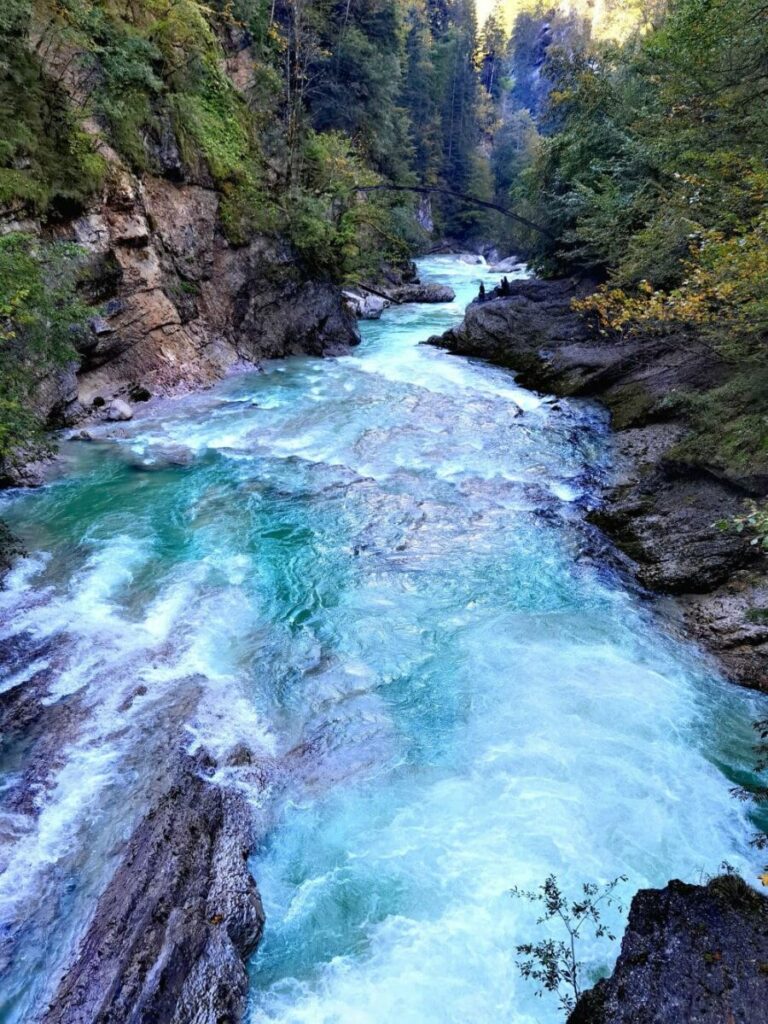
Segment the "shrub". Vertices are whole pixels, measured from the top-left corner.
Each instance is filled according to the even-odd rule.
[[[78,297],[76,287],[81,265],[80,251],[75,246],[64,243],[44,243],[28,235],[13,233],[0,238],[0,462],[12,462],[21,450],[44,447],[40,415],[35,406],[35,390],[45,378],[63,367],[75,357],[73,342],[91,310]]]

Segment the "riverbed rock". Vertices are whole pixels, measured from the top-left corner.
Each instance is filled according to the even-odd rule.
[[[238,1024],[245,1008],[247,985],[245,961],[260,941],[264,923],[262,904],[246,861],[252,843],[250,810],[243,795],[210,779],[214,766],[205,756],[192,757],[181,748],[173,753],[167,772],[168,784],[126,845],[120,864],[99,900],[90,923],[50,1003],[40,1018],[42,1024],[107,1024],[151,1022],[155,1024]]]
[[[107,408],[107,419],[111,421],[126,421],[132,419],[133,415],[133,411],[130,405],[120,398],[114,398]]]
[[[745,497],[761,483],[754,473],[743,476],[739,466],[725,467],[686,455],[685,443],[690,431],[685,412],[684,396],[703,392],[719,383],[728,371],[715,352],[684,332],[660,337],[612,337],[601,333],[591,319],[573,310],[572,301],[589,295],[596,283],[582,276],[552,281],[522,280],[509,282],[509,295],[471,304],[461,325],[428,342],[452,352],[485,359],[515,370],[519,384],[543,392],[600,399],[611,411],[617,472],[600,508],[589,516],[634,562],[639,582],[648,589],[677,596],[673,624],[699,640],[716,655],[732,680],[768,691],[768,578],[764,556],[740,535],[716,526],[742,513]]]
[[[444,303],[453,301],[455,294],[454,290],[448,286],[436,283],[425,283],[414,281],[387,288],[384,293],[387,299],[394,304],[417,303]]]
[[[525,270],[525,264],[513,255],[504,259],[493,262],[490,268],[493,272],[504,273],[506,274],[519,272]]]
[[[0,460],[0,487],[36,488],[42,486],[45,481],[45,472],[50,464],[50,459],[40,458],[37,451],[31,451],[26,454],[22,452],[18,458],[11,462],[4,462]]]
[[[454,353],[479,357],[518,370],[536,380],[536,386],[544,385],[567,373],[567,369],[574,356],[591,338],[590,326],[571,311],[571,300],[589,294],[592,284],[574,279],[555,283],[536,280],[515,281],[510,284],[511,292],[509,298],[492,298],[483,303],[473,303],[468,307],[463,322],[441,336],[430,338],[428,343],[447,349]],[[585,361],[577,358],[575,368],[580,376],[588,372],[589,362],[600,363],[604,360]],[[569,379],[563,382],[571,392],[577,389],[577,381]],[[556,360],[556,366],[550,366],[551,360]]]
[[[363,291],[359,292],[345,290],[343,295],[349,307],[358,319],[376,320],[380,318],[385,308],[391,305],[391,301],[382,296]]]
[[[673,880],[662,890],[641,890],[633,899],[618,961],[612,975],[581,996],[567,1024],[768,1024],[768,900],[734,875],[724,875],[701,887]]]

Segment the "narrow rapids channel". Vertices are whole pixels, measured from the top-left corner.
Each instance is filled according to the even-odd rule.
[[[421,260],[421,275],[456,288],[451,305],[396,307],[363,327],[364,342],[349,358],[293,359],[229,379],[205,393],[151,406],[130,424],[98,428],[95,442],[62,441],[62,469],[47,488],[4,496],[0,511],[29,549],[0,596],[5,691],[53,673],[51,731],[2,746],[0,1022],[31,1021],[57,980],[132,829],[151,801],[166,740],[176,728],[219,761],[244,744],[263,760],[259,783],[229,767],[220,781],[246,789],[264,840],[251,859],[267,913],[266,935],[250,966],[249,1024],[553,1024],[562,1018],[553,997],[539,998],[515,970],[515,944],[540,936],[532,909],[509,897],[510,886],[533,887],[553,872],[567,890],[627,873],[626,895],[676,876],[695,881],[725,860],[754,877],[745,809],[728,794],[733,778],[748,765],[756,698],[723,682],[703,658],[665,634],[646,603],[614,569],[584,517],[612,468],[605,414],[586,401],[557,402],[521,389],[507,372],[418,344],[456,323],[489,271],[451,256]],[[607,942],[582,950],[593,975],[610,968],[618,944]]]

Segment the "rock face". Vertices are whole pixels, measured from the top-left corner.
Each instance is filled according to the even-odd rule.
[[[728,471],[683,457],[679,447],[689,431],[679,397],[704,390],[722,379],[723,369],[716,356],[692,337],[612,339],[602,336],[591,322],[571,309],[572,300],[589,294],[595,283],[577,278],[550,282],[537,280],[511,282],[509,296],[501,298],[496,290],[485,303],[472,303],[462,324],[430,343],[464,355],[480,357],[515,370],[522,385],[562,395],[596,397],[606,404],[612,413],[618,470],[615,481],[593,519],[634,561],[639,581],[649,589],[675,595],[681,623],[719,657],[728,675],[744,685],[768,690],[768,586],[763,557],[738,534],[717,530],[715,523],[743,512],[743,500],[761,481],[740,476],[738,468]]]
[[[768,1024],[768,901],[735,876],[721,876],[703,887],[672,881],[664,889],[640,891],[633,899],[618,961],[612,976],[585,993],[568,1019],[568,1024]]]
[[[264,920],[262,905],[246,859],[251,846],[251,814],[242,794],[223,788],[206,778],[212,767],[178,750],[168,773],[169,785],[132,835],[120,864],[99,901],[90,924],[69,967],[41,1021],[45,1024],[120,1024],[155,1021],[170,1024],[237,1024],[242,1018],[248,989],[244,961],[260,941]]]
[[[103,309],[76,344],[79,360],[54,377],[43,381],[32,401],[36,412],[51,428],[74,424],[99,409],[116,409],[115,402],[136,395],[165,395],[208,385],[236,364],[296,354],[330,355],[344,352],[360,341],[354,317],[334,284],[307,278],[286,241],[256,237],[244,245],[233,245],[225,237],[219,214],[220,194],[204,180],[186,180],[180,163],[168,177],[132,174],[111,147],[100,141],[97,148],[112,169],[103,192],[82,215],[49,231],[56,237],[74,241],[82,248],[88,263],[88,298]],[[25,475],[7,471],[7,482],[25,484]],[[42,234],[39,223],[27,227]]]
[[[397,304],[412,303],[440,303],[451,302],[455,297],[455,292],[448,286],[435,283],[422,283],[418,281],[405,283],[387,288],[384,293],[390,302]]]
[[[71,233],[93,258],[95,284],[106,313],[92,322],[89,337],[81,344],[77,383],[78,407],[88,410],[96,398],[107,402],[139,388],[154,394],[168,394],[183,388],[202,386],[222,375],[232,364],[305,352],[320,355],[343,351],[360,340],[355,324],[335,285],[304,278],[287,245],[257,237],[245,246],[231,246],[220,229],[218,193],[204,185],[178,182],[147,175],[140,180],[129,173],[112,153],[117,168],[109,187],[93,211],[73,222]]]

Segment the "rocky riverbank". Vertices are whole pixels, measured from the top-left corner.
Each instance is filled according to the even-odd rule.
[[[209,759],[191,757],[179,746],[163,774],[165,789],[133,834],[50,1005],[40,1018],[43,1024],[108,1024],[119,1021],[161,1021],[176,1024],[237,1024],[242,1018],[248,992],[245,962],[261,938],[265,918],[256,885],[248,869],[247,858],[252,846],[252,813],[243,794],[208,780],[216,767]]]
[[[691,456],[690,398],[720,385],[727,372],[715,354],[693,337],[678,334],[661,338],[611,338],[599,332],[596,325],[571,309],[572,300],[589,294],[595,283],[577,279],[514,281],[507,297],[494,293],[487,302],[471,304],[461,325],[429,342],[461,355],[482,358],[515,370],[521,385],[556,394],[600,399],[612,413],[617,470],[600,509],[590,517],[633,562],[639,582],[650,591],[670,595],[664,606],[677,629],[704,644],[736,683],[768,691],[768,580],[763,556],[739,534],[718,529],[715,523],[741,513],[746,496],[764,494],[767,488],[761,474]],[[768,1020],[766,995],[768,955],[768,900],[731,874],[699,887],[673,880],[662,890],[641,891],[634,897],[615,973],[581,996],[568,1024],[760,1024]]]
[[[642,890],[634,896],[618,961],[612,975],[581,996],[567,1024],[710,1024],[766,1024],[768,1017],[768,899],[753,891],[735,875],[723,875],[700,887],[673,880],[662,890]]]
[[[612,413],[617,466],[615,478],[593,519],[633,561],[640,584],[654,592],[675,596],[666,606],[676,627],[692,636],[717,657],[729,677],[745,686],[768,691],[768,584],[764,556],[741,535],[717,528],[716,523],[742,513],[745,498],[768,491],[768,481],[760,471],[722,465],[691,453],[690,399],[718,385],[726,372],[717,355],[695,338],[680,334],[650,339],[605,337],[586,317],[571,310],[571,302],[590,293],[595,283],[575,278],[555,281],[531,280],[512,282],[508,297],[493,293],[486,302],[471,304],[460,326],[428,342],[461,355],[479,357],[513,369],[522,385],[560,395],[592,397],[604,403]]]
[[[138,176],[130,172],[114,152],[101,145],[112,169],[108,185],[84,215],[56,228],[56,236],[78,243],[86,261],[87,296],[103,310],[76,341],[77,359],[56,376],[44,379],[32,399],[37,414],[51,429],[97,418],[128,419],[136,402],[206,386],[240,363],[253,364],[265,359],[297,354],[339,354],[360,341],[355,319],[335,284],[309,279],[300,270],[288,243],[257,237],[241,247],[230,243],[222,230],[219,193],[202,181],[180,181],[153,175]],[[36,469],[20,459],[18,465],[0,466],[0,485],[37,483]],[[33,233],[42,233],[42,225],[31,223],[20,226]]]
[[[158,757],[151,770],[140,780],[128,770],[122,808],[129,830],[124,840],[116,835],[109,876],[58,976],[53,969],[47,999],[33,1019],[48,1024],[107,1024],[131,1020],[207,1024],[235,1024],[242,1019],[247,993],[246,961],[260,940],[264,922],[261,900],[246,860],[256,841],[253,811],[241,789],[227,781],[236,772],[240,783],[261,788],[264,769],[243,746],[232,751],[225,764],[218,764],[202,748],[190,755],[186,719],[200,701],[200,687],[190,678],[177,704],[156,711],[150,752]],[[0,654],[0,675],[13,681],[0,696],[0,755],[7,766],[15,751],[26,751],[24,771],[7,774],[5,799],[18,824],[32,821],[40,814],[69,748],[81,738],[89,717],[88,699],[81,690],[62,696],[55,691],[61,659],[66,657],[67,638],[60,635],[53,644],[28,634],[6,641]],[[0,949],[2,970],[13,970],[25,931],[45,933],[70,911],[51,899],[39,901],[33,911],[4,928]],[[147,687],[139,684],[119,709],[124,718],[123,731],[132,730],[127,717],[134,704],[147,700]],[[60,850],[61,863],[77,871],[66,859],[72,851]],[[131,739],[138,749],[140,734]]]

